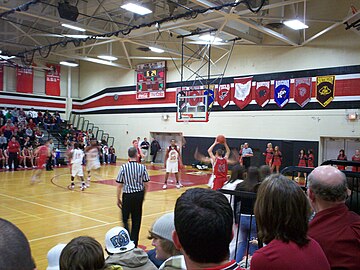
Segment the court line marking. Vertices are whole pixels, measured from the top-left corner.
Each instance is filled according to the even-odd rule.
[[[9,210],[20,213],[29,217],[32,217],[40,220],[41,218],[38,216],[34,215],[18,210],[17,209],[2,205],[2,207],[7,208]]]
[[[95,221],[101,223],[106,224],[106,222],[104,221],[89,217],[79,214],[78,214],[64,210],[57,208],[45,205],[27,200],[18,198],[16,197],[3,194],[0,194],[0,196],[1,196],[13,199],[27,203],[28,203],[46,208],[56,211],[62,212],[63,213],[77,216],[83,218]]]
[[[117,222],[110,222],[103,224],[93,226],[74,230],[56,234],[51,235],[33,239],[29,240],[30,243],[38,241],[56,237],[61,236],[72,233],[77,232],[93,229],[110,225],[115,224],[119,224],[119,221],[115,221]],[[173,211],[170,210],[168,211],[164,211],[152,214],[144,215],[141,217],[149,217],[161,214],[169,213]]]

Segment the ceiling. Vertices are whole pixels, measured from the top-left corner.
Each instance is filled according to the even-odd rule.
[[[201,53],[193,55],[195,50],[201,50],[204,45],[200,44],[198,32],[211,31],[216,36],[227,42],[212,45],[214,55],[220,59],[224,55],[234,46],[285,46],[289,47],[306,46],[320,36],[339,27],[345,29],[344,22],[358,19],[360,13],[352,14],[351,9],[352,5],[360,10],[360,1],[352,0],[266,0],[260,11],[256,13],[251,12],[243,1],[236,1],[237,6],[232,7],[214,8],[234,2],[235,0],[138,0],[154,12],[144,16],[136,15],[121,8],[125,0],[68,0],[71,5],[77,6],[79,13],[76,23],[60,18],[57,7],[62,0],[41,0],[19,11],[3,16],[1,14],[19,6],[31,2],[30,0],[0,0],[0,48],[2,54],[13,55],[20,54],[26,51],[27,60],[33,60],[38,66],[49,61],[56,62],[66,59],[90,62],[100,54],[112,54],[119,59],[107,64],[124,69],[133,69],[137,64],[159,59],[180,60],[182,55],[182,40],[185,45],[184,58],[197,60]],[[303,30],[293,30],[283,25],[284,20],[296,18],[304,21],[310,28]],[[81,41],[71,42],[65,35],[73,34],[100,35],[119,31],[117,35],[108,35]],[[83,33],[62,27],[60,23],[66,23],[85,28],[87,32]],[[162,54],[147,51],[150,45],[165,50]],[[247,0],[251,7],[255,8],[263,1],[259,0]],[[41,54],[37,51],[32,55],[32,49],[42,47]],[[128,33],[127,29],[137,26],[143,26]],[[21,64],[19,57],[11,60]],[[189,35],[182,39],[178,35]],[[211,8],[206,13],[202,11]]]

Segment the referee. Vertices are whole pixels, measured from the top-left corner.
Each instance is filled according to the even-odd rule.
[[[137,162],[138,158],[138,150],[134,147],[130,147],[128,150],[129,162],[121,166],[116,182],[119,183],[117,190],[117,205],[122,211],[122,218],[125,229],[130,233],[130,237],[134,242],[136,247],[138,245],[138,241],[142,215],[142,207],[147,186],[147,184],[150,180],[145,165],[140,164]],[[128,219],[131,214],[131,221],[132,227],[129,231]]]

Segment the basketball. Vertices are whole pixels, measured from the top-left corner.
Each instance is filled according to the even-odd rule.
[[[224,135],[218,135],[216,139],[218,143],[222,144],[225,143],[226,139]]]

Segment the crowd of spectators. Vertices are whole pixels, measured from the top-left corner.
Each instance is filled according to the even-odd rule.
[[[32,108],[28,111],[26,111],[22,108],[12,108],[12,109],[4,107],[0,112],[0,169],[12,169],[16,170],[19,168],[36,168],[36,162],[35,149],[45,143],[45,135],[40,128],[42,127],[46,130],[59,130],[62,122],[61,116],[58,112],[50,113],[47,109],[45,112],[37,111]],[[53,149],[54,162],[56,155],[56,149]]]

